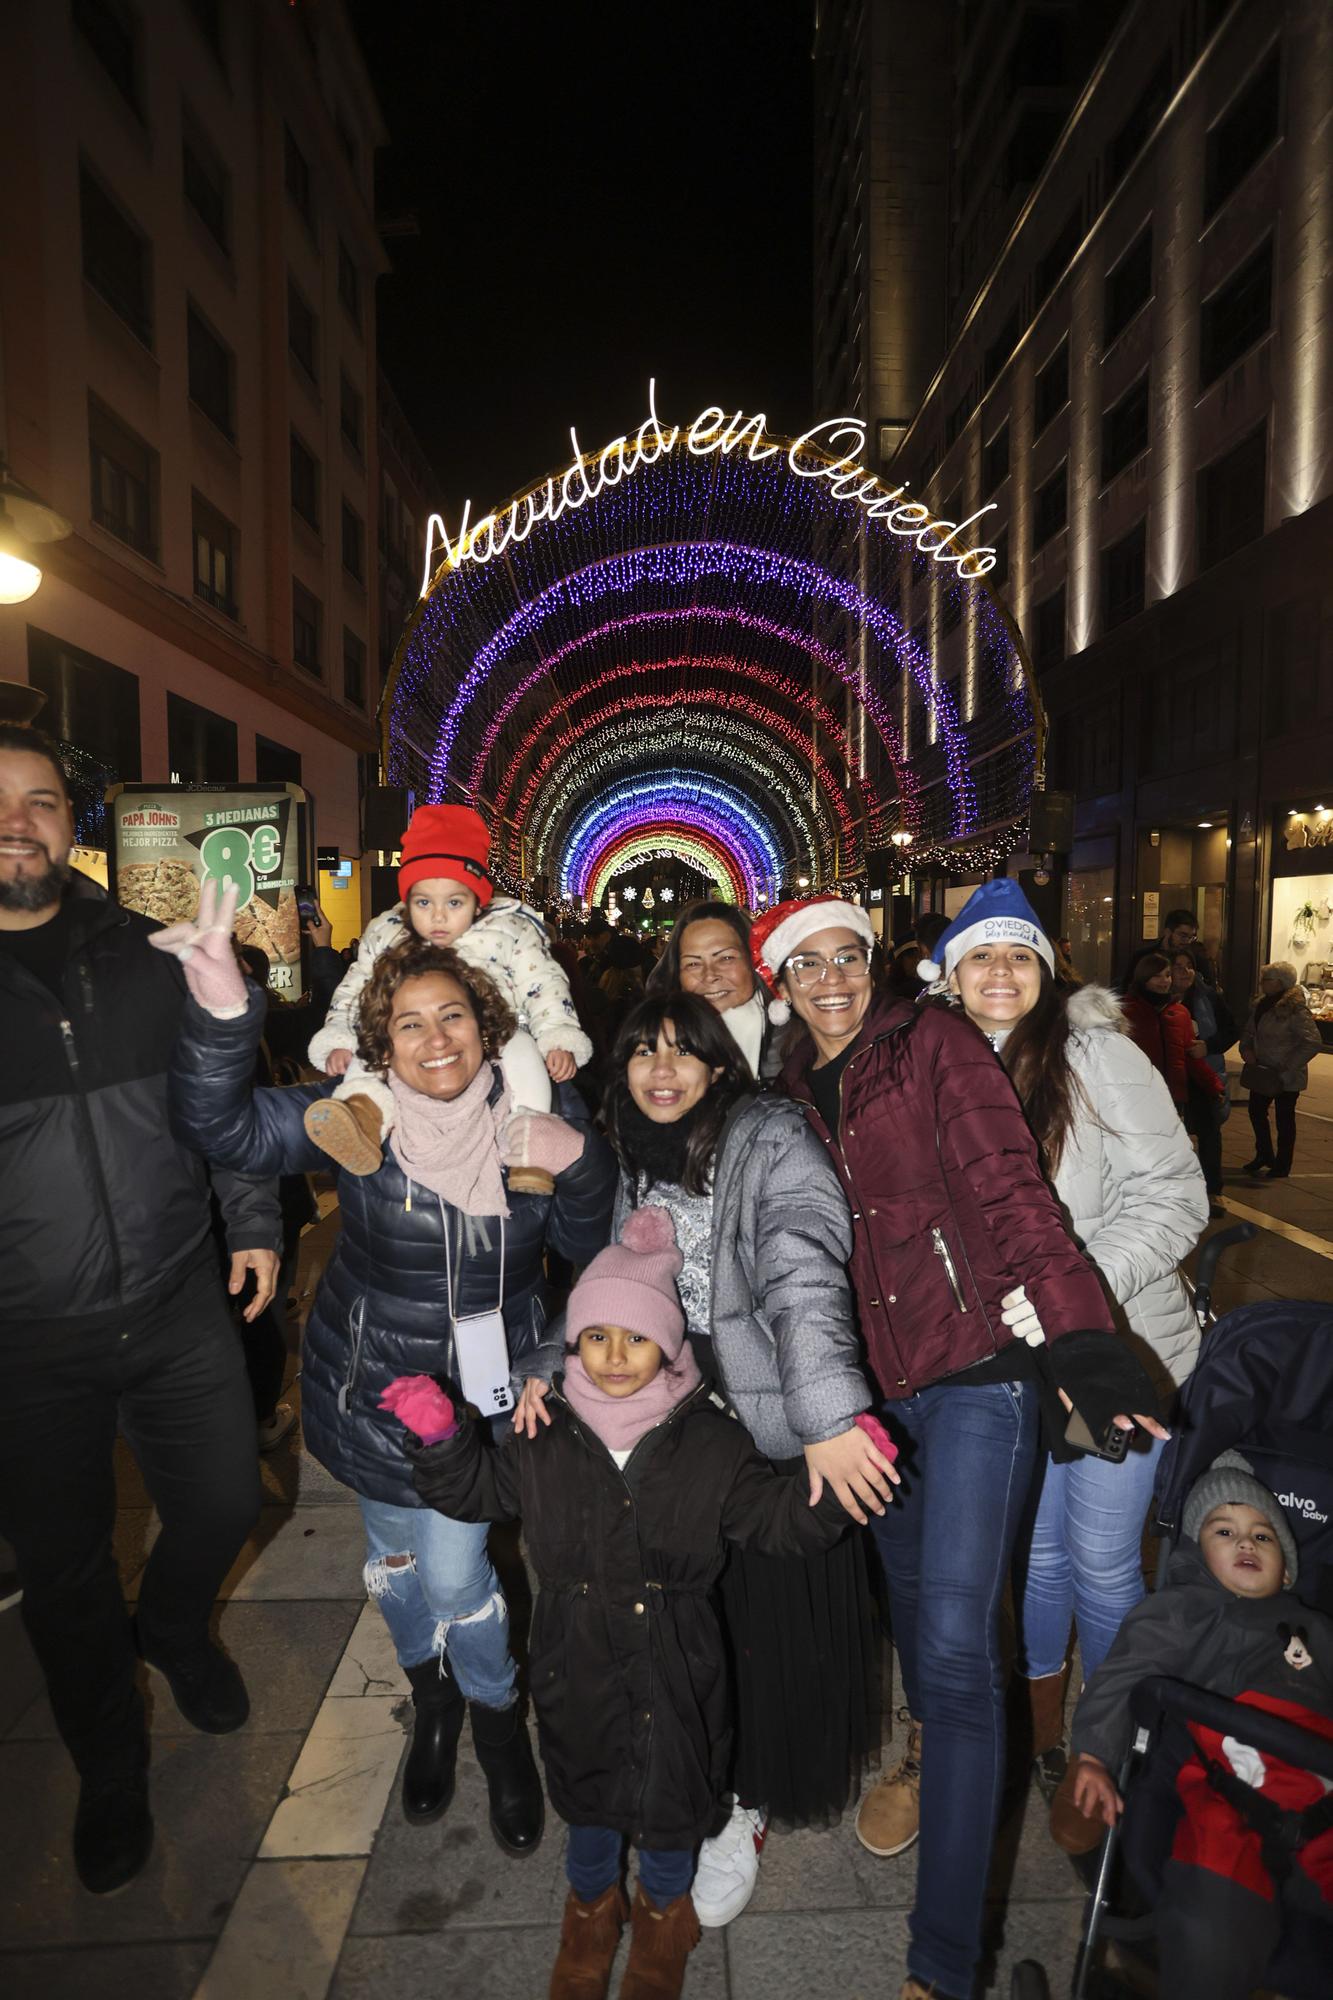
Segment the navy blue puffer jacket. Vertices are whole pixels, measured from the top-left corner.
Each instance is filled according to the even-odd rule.
[[[453,1314],[459,1318],[503,1307],[512,1369],[517,1376],[540,1342],[546,1317],[543,1254],[546,1244],[580,1265],[607,1243],[617,1173],[607,1146],[593,1130],[575,1091],[557,1092],[560,1115],[587,1130],[583,1156],[559,1178],[553,1198],[508,1193],[510,1215],[504,1222],[504,1295],[501,1301],[501,1219],[466,1216],[417,1185],[412,1189],[390,1151],[374,1176],[339,1175],[341,1233],[306,1325],[301,1407],[305,1440],[320,1463],[358,1494],[395,1505],[418,1506],[400,1423],[377,1408],[385,1387],[400,1374],[433,1373],[456,1385],[444,1234],[447,1228],[454,1289]],[[303,1131],[303,1114],[310,1101],[333,1091],[334,1082],[283,1089],[252,1089],[251,1078],[263,1020],[262,1002],[252,993],[246,1016],[220,1022],[189,1001],[175,1051],[170,1082],[172,1124],[179,1137],[217,1160],[252,1173],[287,1174],[328,1168],[329,1162]]]

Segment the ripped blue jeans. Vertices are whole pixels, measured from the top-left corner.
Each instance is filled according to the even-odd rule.
[[[445,1659],[463,1695],[486,1706],[503,1709],[514,1700],[515,1665],[510,1654],[508,1610],[487,1551],[487,1525],[458,1522],[429,1508],[402,1507],[358,1496],[368,1540],[365,1580],[368,1592],[378,1602],[392,1636],[400,1664],[410,1668],[436,1656]],[[410,1556],[408,1564],[393,1564],[388,1558]]]

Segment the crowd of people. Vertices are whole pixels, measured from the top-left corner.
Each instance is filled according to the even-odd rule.
[[[254,1524],[264,1410],[219,1281],[212,1194],[226,1238],[225,1280],[253,1322],[284,1292],[292,1245],[278,1190],[320,1168],[335,1175],[341,1226],[304,1330],[300,1412],[306,1448],[357,1497],[365,1529],[365,1588],[384,1613],[415,1704],[400,1806],[420,1826],[448,1813],[467,1721],[501,1852],[521,1860],[543,1839],[547,1799],[567,1828],[567,1895],[552,2000],[605,1994],[622,1929],[632,1929],[622,1996],[678,1995],[701,1927],[730,1923],[753,1895],[769,1826],[827,1827],[849,1810],[871,1855],[919,1854],[902,2000],[963,2000],[975,1991],[1006,1764],[1031,1754],[1060,1845],[1087,1850],[1113,1815],[1125,1663],[1149,1644],[1140,1545],[1158,1458],[1200,1334],[1180,1273],[1218,1194],[1226,1051],[1240,1039],[1261,1174],[1290,1172],[1295,1104],[1313,1045],[1294,972],[1272,965],[1239,1035],[1210,964],[1175,926],[1129,969],[1124,998],[1078,980],[1011,880],[996,880],[886,954],[860,905],[818,894],[749,917],[724,902],[690,906],[657,948],[592,916],[555,937],[490,880],[486,827],[467,807],[423,806],[403,836],[399,905],[369,925],[350,968],[332,962],[304,1082],[281,1084],[263,1065],[271,1005],[232,945],[235,890],[205,879],[197,916],[163,931],[72,873],[70,796],[54,745],[31,728],[0,726],[0,1007],[5,1011],[0,1531],[17,1551],[25,1621],[81,1784],[73,1856],[85,1888],[108,1894],[140,1872],[154,1840],[138,1656],[165,1675],[187,1720],[221,1734],[246,1721],[244,1680],[208,1623],[223,1578]],[[1297,1572],[1280,1504],[1240,1473],[1217,1468],[1189,1520],[1190,1586],[1286,1606]],[[116,1427],[134,1448],[162,1522],[130,1620],[111,1557]],[[538,1589],[524,1675],[518,1674],[488,1524],[518,1518]],[[1333,1710],[1323,1634],[1315,1674],[1245,1653],[1243,1666],[1317,1713]],[[1178,1939],[1220,1922],[1205,1860],[1171,1884]],[[901,1696],[896,1762],[878,1777],[885,1611]],[[1176,1951],[1178,2000],[1248,1993],[1214,1950],[1202,1976]],[[1012,1599],[1026,1725],[1015,1751],[1001,1607]],[[1069,1752],[1064,1711],[1075,1638],[1084,1688]],[[624,1892],[627,1842],[638,1855],[633,1907]],[[1188,1667],[1188,1620],[1171,1657]]]

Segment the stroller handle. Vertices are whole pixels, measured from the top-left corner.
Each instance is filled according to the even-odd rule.
[[[1212,1286],[1219,1260],[1226,1251],[1254,1238],[1258,1232],[1257,1224],[1242,1221],[1218,1232],[1208,1239],[1200,1253],[1194,1281],[1195,1305],[1202,1319],[1210,1311]]]
[[[1267,1711],[1167,1677],[1150,1677],[1136,1684],[1131,1693],[1130,1707],[1136,1724],[1152,1729],[1163,1714],[1231,1736],[1261,1753],[1333,1782],[1333,1740]]]

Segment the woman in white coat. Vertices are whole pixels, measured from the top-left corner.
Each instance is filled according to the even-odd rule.
[[[1119,1327],[1159,1385],[1165,1410],[1197,1358],[1200,1331],[1178,1267],[1208,1222],[1205,1182],[1166,1083],[1128,1034],[1117,997],[1103,987],[1063,988],[1054,982],[1052,949],[1030,909],[1003,940],[970,950],[953,969],[948,989],[995,1046],[1018,1092],[1073,1233],[1105,1284]],[[1085,1680],[1102,1661],[1127,1612],[1142,1598],[1141,1538],[1161,1442],[1138,1430],[1120,1465],[1091,1455],[1043,1464],[1020,1607],[1020,1666],[1029,1684],[1039,1780],[1050,1797],[1064,1776],[1063,1705],[1071,1623],[1076,1625]]]

